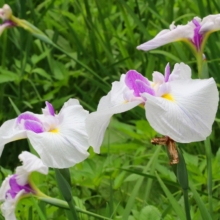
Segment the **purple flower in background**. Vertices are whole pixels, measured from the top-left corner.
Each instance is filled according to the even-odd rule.
[[[53,107],[49,102],[46,102],[46,107],[42,110],[44,114],[35,114],[31,112],[26,112],[21,114],[16,118],[5,122],[0,128],[0,156],[4,147],[4,145],[12,141],[25,138],[29,139],[33,147],[38,153],[45,165],[55,168],[65,168],[70,167],[86,159],[89,155],[87,151],[89,147],[88,141],[88,137],[85,126],[85,120],[88,115],[88,111],[84,110],[77,99],[71,99],[66,102],[59,113],[56,115]]]
[[[15,211],[17,202],[23,197],[26,196],[31,193],[34,194],[38,194],[38,190],[34,186],[29,180],[29,177],[32,172],[36,171],[38,172],[46,175],[48,172],[48,167],[44,165],[42,161],[34,155],[30,153],[25,151],[26,152],[22,152],[19,156],[19,158],[23,163],[23,165],[16,168],[16,171],[14,175],[9,175],[3,182],[0,188],[0,199],[3,203],[1,206],[2,213],[6,220],[16,220]]]
[[[191,79],[191,71],[190,67],[182,63],[176,64],[171,74],[169,64],[166,66],[164,75],[158,72],[154,72],[152,81],[149,80],[135,70],[129,70],[126,74],[122,74],[119,82],[113,82],[111,91],[105,96],[101,98],[96,112],[91,113],[86,120],[86,127],[89,138],[89,143],[94,149],[95,153],[100,153],[100,147],[102,143],[106,129],[113,115],[127,111],[141,104],[145,109],[146,117],[152,127],[159,133],[163,135],[168,136],[176,142],[187,143],[197,141],[205,140],[207,136],[211,134],[211,128],[214,121],[219,99],[217,87],[213,78],[207,79],[196,79],[198,80]]]
[[[170,29],[166,29],[157,34],[153,39],[146,42],[138,46],[137,49],[147,51],[154,49],[166,44],[176,41],[183,41],[190,44],[195,50],[197,52],[202,52],[203,50],[204,45],[210,33],[220,30],[220,14],[215,14],[217,15],[211,15],[207,16],[202,19],[198,17],[194,17],[192,21],[188,22],[188,24],[184,25],[179,25],[175,26],[173,22],[170,26]]]

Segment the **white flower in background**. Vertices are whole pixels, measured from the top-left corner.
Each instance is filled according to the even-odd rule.
[[[154,49],[166,44],[176,41],[181,41],[181,40],[188,43],[193,46],[196,51],[198,52],[202,52],[203,50],[204,45],[210,33],[220,30],[220,14],[215,14],[217,15],[211,15],[207,16],[202,19],[198,17],[196,17],[185,25],[179,25],[175,26],[173,22],[170,26],[170,29],[166,29],[157,34],[153,39],[146,42],[138,46],[137,49],[147,51]]]
[[[144,106],[146,113],[146,117],[152,127],[159,133],[163,135],[168,136],[176,142],[186,143],[205,140],[208,135],[210,135],[215,117],[219,100],[217,87],[213,78],[207,79],[191,79],[191,71],[190,67],[182,63],[175,65],[172,73],[170,75],[170,68],[168,63],[165,69],[165,76],[158,72],[153,72],[153,81],[150,81],[135,70],[129,70],[126,74],[122,74],[119,82],[113,82],[111,91],[105,96],[101,98],[96,112],[91,113],[86,120],[86,127],[89,137],[89,143],[94,149],[95,153],[100,153],[100,147],[103,140],[104,134],[112,116],[115,114],[124,112],[129,110],[140,104]]]
[[[36,171],[43,174],[48,174],[48,167],[44,165],[42,161],[34,155],[30,153],[25,151],[26,152],[22,152],[19,156],[19,158],[23,163],[23,165],[16,168],[16,171],[14,175],[9,175],[3,182],[0,189],[0,201],[4,203],[1,205],[1,209],[2,213],[6,220],[16,220],[15,211],[17,202],[23,197],[26,196],[31,193],[37,195],[38,191],[34,185],[29,181],[29,177],[32,172]]]
[[[0,128],[0,155],[1,155],[4,145],[12,141],[25,138],[29,139],[33,147],[38,153],[45,165],[55,168],[65,168],[70,167],[86,159],[89,155],[87,151],[89,147],[88,141],[88,137],[85,126],[85,120],[88,115],[88,111],[84,110],[77,99],[71,99],[65,103],[60,112],[56,116],[53,106],[48,102],[46,102],[46,107],[43,111],[43,114],[35,114],[31,112],[26,112],[21,114],[16,118],[5,122]]]

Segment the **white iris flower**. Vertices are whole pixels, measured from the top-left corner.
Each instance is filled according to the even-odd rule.
[[[16,171],[14,175],[9,175],[3,182],[0,188],[0,201],[4,203],[1,206],[2,213],[6,220],[16,220],[15,211],[17,202],[23,197],[27,196],[31,193],[37,196],[38,192],[38,191],[34,185],[30,182],[29,177],[32,172],[36,171],[43,174],[48,174],[48,167],[38,158],[34,155],[30,153],[25,151],[26,152],[22,152],[19,156],[19,158],[23,163],[23,165],[16,168]]]
[[[103,140],[104,134],[112,116],[115,114],[124,112],[129,110],[140,104],[145,107],[146,117],[152,127],[159,133],[163,135],[168,136],[177,142],[186,143],[205,140],[208,135],[210,135],[215,117],[219,100],[217,87],[213,78],[207,79],[191,79],[191,71],[190,67],[182,63],[175,65],[172,73],[170,75],[170,68],[168,63],[165,69],[165,76],[158,72],[153,72],[153,81],[150,81],[135,70],[129,70],[126,74],[122,74],[119,82],[117,81],[113,83],[111,91],[105,96],[101,98],[96,112],[91,113],[86,120],[86,126],[89,137],[89,142],[96,153],[100,153],[100,147]]]
[[[204,45],[210,33],[220,30],[220,14],[215,14],[217,15],[211,15],[207,16],[202,19],[198,17],[196,17],[185,25],[179,25],[175,26],[173,22],[170,26],[170,29],[166,29],[157,34],[153,39],[146,42],[138,46],[137,49],[147,51],[154,49],[166,44],[176,41],[184,41],[190,45],[196,52],[200,52],[202,53]]]
[[[4,145],[12,141],[25,138],[29,139],[33,147],[38,153],[45,165],[55,168],[65,168],[70,167],[86,159],[89,155],[87,151],[89,147],[88,141],[88,137],[85,126],[85,120],[88,115],[88,111],[84,110],[77,99],[71,99],[66,102],[58,114],[56,114],[52,105],[48,102],[46,102],[46,107],[43,111],[43,114],[35,114],[31,112],[26,112],[21,114],[16,118],[5,122],[0,128],[0,155],[1,155]]]

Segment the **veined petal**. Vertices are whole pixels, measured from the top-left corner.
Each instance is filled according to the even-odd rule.
[[[40,159],[36,156],[26,151],[23,151],[19,156],[20,161],[22,161],[22,166],[17,167],[16,170],[16,180],[18,184],[23,186],[23,185],[27,184],[28,180],[28,175],[29,177],[30,173],[36,171],[43,174],[48,174],[48,167],[45,165],[44,164],[41,159]]]
[[[27,132],[28,137],[32,145],[37,152],[40,156],[44,164],[49,167],[58,168],[67,168],[72,166],[86,159],[89,155],[86,151],[82,153],[82,152],[77,149],[71,142],[71,138],[66,133],[61,130],[58,129],[57,133],[50,132],[46,132],[38,134],[31,132]]]
[[[191,79],[191,70],[189,66],[183,63],[177,64],[179,63],[175,64],[174,68],[169,78],[169,81],[180,80]]]
[[[133,108],[142,103],[142,102],[143,101],[139,100],[138,101],[126,102],[122,103],[117,106],[114,105],[108,108],[109,109],[103,108],[104,109],[99,108],[97,112],[90,113],[86,120],[86,129],[88,133],[89,139],[89,143],[93,148],[96,153],[100,153],[100,147],[102,143],[106,129],[109,124],[111,117],[115,114],[124,112],[129,110]],[[108,96],[112,95],[108,93],[108,95],[102,98],[102,104],[104,108],[104,101],[108,101]],[[108,103],[109,106],[112,103]]]
[[[89,146],[88,139],[88,135],[86,131],[85,125],[85,121],[89,113],[86,109],[85,111],[81,105],[80,105],[78,100],[74,99],[70,99],[69,101],[64,104],[64,106],[58,116],[60,123],[58,127],[58,130],[66,136],[70,142],[74,145],[77,150],[84,154],[88,150]]]
[[[1,155],[4,148],[4,145],[12,141],[22,139],[27,137],[26,132],[25,130],[19,130],[21,129],[17,128],[16,123],[17,119],[12,119],[3,123],[3,124],[0,128],[0,155]]]
[[[148,80],[143,76],[135,70],[130,70],[126,73],[125,82],[126,86],[131,90],[135,91],[134,92],[134,96],[140,96],[139,94],[140,92],[139,87],[136,82],[137,80],[143,83],[140,85],[144,85],[145,84],[146,86],[150,86],[150,84]],[[143,86],[142,87],[143,89]]]
[[[184,39],[190,39],[193,37],[194,33],[194,25],[190,22],[186,25],[178,25],[175,29],[171,30],[168,32],[166,31],[165,33],[157,35],[156,37],[149,41],[138,46],[137,49],[147,51],[151,50],[166,44],[176,41]]]
[[[164,135],[168,136],[174,140],[181,143],[186,143],[205,140],[207,136],[209,136],[211,132],[211,128],[214,121],[219,99],[218,96],[218,92],[215,81],[211,77],[210,79],[200,80],[179,80],[170,82],[172,90],[171,94],[174,100],[174,102],[164,98],[151,96],[147,94],[142,94],[148,99],[145,105],[146,111],[146,116],[149,122],[154,129],[158,132]]]

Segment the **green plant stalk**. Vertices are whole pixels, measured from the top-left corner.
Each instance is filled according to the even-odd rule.
[[[207,163],[207,189],[208,193],[209,209],[209,210],[211,217],[213,212],[212,203],[212,155],[211,148],[210,137],[209,137],[205,140],[204,145],[205,143],[205,148]],[[200,68],[201,70],[201,76],[200,73],[199,71],[199,75],[202,79],[210,77],[209,76],[208,71],[208,67],[206,62],[202,57],[202,53],[201,56],[198,55],[197,60],[202,59],[199,61],[197,61],[198,69]],[[208,37],[207,35],[206,39]]]
[[[187,190],[183,190],[184,201],[185,209],[186,216],[187,220],[190,220],[191,219],[189,205],[188,194],[188,190],[186,189]]]
[[[176,166],[176,173],[178,181],[183,191],[184,200],[185,210],[186,218],[187,220],[191,220],[190,211],[190,209],[188,197],[188,190],[189,186],[188,181],[188,174],[184,158],[180,149],[177,148],[179,160],[179,162]]]
[[[70,208],[69,204],[66,202],[62,200],[49,197],[37,197],[38,199],[42,201],[50,204],[57,207],[69,210]],[[76,211],[81,213],[86,214],[90,216],[92,216],[99,219],[108,220],[112,220],[112,219],[107,217],[101,216],[97,214],[84,210],[80,209],[80,208],[76,206],[74,207]]]
[[[213,212],[212,203],[212,154],[211,150],[210,137],[208,137],[205,141],[205,147],[207,162],[207,179],[208,195],[209,210],[211,217]]]
[[[53,169],[55,170],[56,178],[58,186],[59,189],[62,195],[67,202],[69,206],[70,210],[70,216],[69,214],[70,219],[77,220],[78,220],[77,211],[76,213],[73,197],[72,199],[72,194],[70,184],[69,185],[67,178],[68,180],[68,175],[64,176],[62,173],[62,170],[57,169]]]

